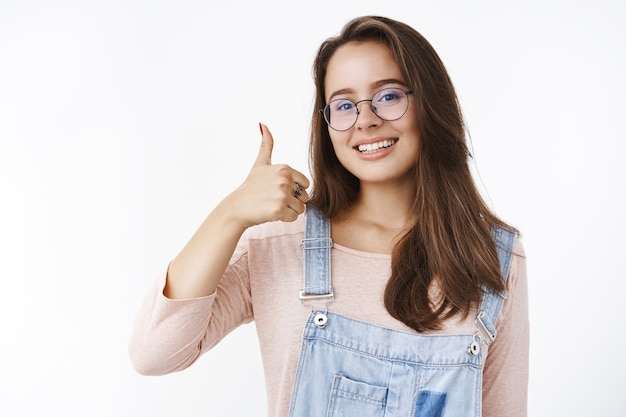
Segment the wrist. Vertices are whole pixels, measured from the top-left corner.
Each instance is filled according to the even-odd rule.
[[[216,206],[211,215],[223,230],[240,235],[249,227],[253,225],[253,222],[246,220],[245,216],[242,215],[238,209],[238,205],[231,196],[228,196]]]

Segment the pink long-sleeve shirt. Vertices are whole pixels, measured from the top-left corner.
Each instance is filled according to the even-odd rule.
[[[132,362],[138,372],[151,375],[165,374],[185,369],[239,325],[255,320],[265,372],[269,416],[287,416],[300,349],[302,329],[311,309],[300,302],[298,294],[302,286],[303,267],[300,243],[304,233],[304,217],[300,216],[294,223],[273,222],[251,228],[244,233],[214,294],[196,299],[171,300],[163,296],[166,274],[157,279],[138,313],[129,348]],[[496,326],[498,333],[496,340],[486,349],[483,387],[483,417],[526,417],[527,411],[529,332],[526,267],[522,244],[517,240],[507,283],[508,295]],[[415,332],[389,315],[383,304],[384,289],[391,272],[391,255],[362,252],[335,244],[331,251],[331,272],[335,297],[328,307],[330,311],[383,327],[410,333]],[[476,329],[474,321],[476,315],[474,311],[464,320],[449,320],[438,333],[453,334],[473,334]]]

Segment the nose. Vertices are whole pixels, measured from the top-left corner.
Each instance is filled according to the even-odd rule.
[[[373,127],[379,124],[381,120],[377,115],[374,110],[372,104],[372,100],[362,100],[356,103],[357,113],[357,119],[355,125],[359,128]],[[366,105],[361,103],[368,102]],[[360,108],[359,109],[359,104],[362,104]]]

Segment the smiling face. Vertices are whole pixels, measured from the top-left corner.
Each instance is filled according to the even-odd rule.
[[[337,158],[346,169],[360,180],[362,188],[368,184],[387,184],[402,185],[408,182],[406,174],[415,165],[419,146],[418,126],[413,95],[408,94],[408,110],[401,118],[391,121],[383,120],[374,113],[369,100],[380,90],[388,88],[397,88],[403,91],[409,91],[399,68],[387,47],[381,43],[372,41],[346,43],[337,49],[329,61],[325,78],[325,98],[327,103],[339,99],[347,99],[355,103],[365,99],[358,106],[359,114],[355,124],[345,131],[337,131],[329,127],[329,133]]]

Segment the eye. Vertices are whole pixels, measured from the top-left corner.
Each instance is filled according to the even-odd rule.
[[[332,111],[335,112],[341,112],[353,110],[355,106],[355,104],[349,100],[336,100],[332,102]]]
[[[394,89],[387,89],[383,90],[376,94],[375,102],[385,104],[392,104],[400,99],[400,94],[401,94],[400,90]]]

